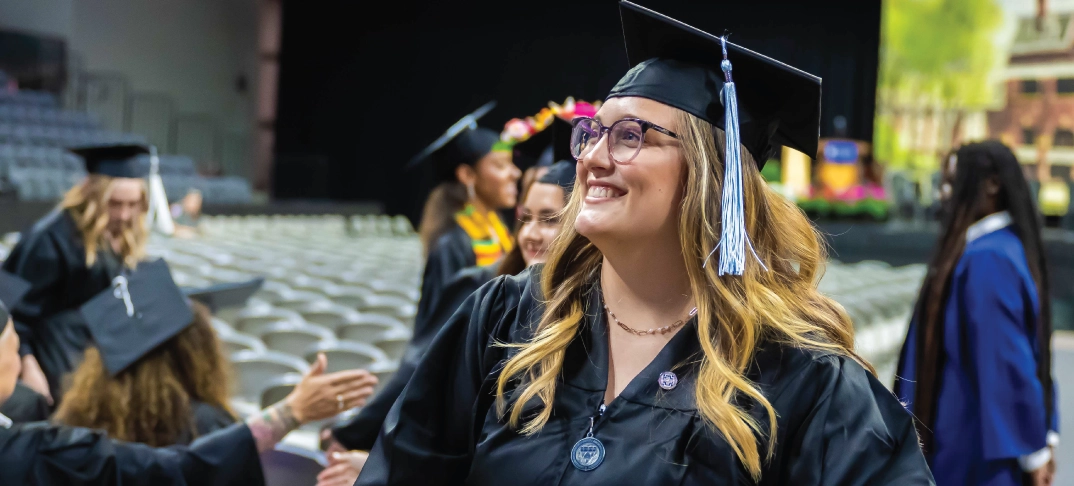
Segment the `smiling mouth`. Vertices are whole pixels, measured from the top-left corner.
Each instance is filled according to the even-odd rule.
[[[590,186],[586,197],[598,199],[607,199],[621,197],[625,193],[612,187],[604,186]]]

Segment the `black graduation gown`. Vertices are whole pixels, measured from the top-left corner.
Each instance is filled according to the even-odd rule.
[[[473,248],[473,240],[459,225],[455,225],[438,239],[429,254],[423,272],[421,288],[421,294],[415,319],[415,323],[428,321],[429,317],[435,310],[441,294],[446,286],[456,274],[462,270],[476,265],[476,258]]]
[[[50,416],[49,406],[44,396],[39,394],[20,382],[17,383],[13,393],[0,407],[0,413],[7,417],[15,423],[23,423],[41,421],[45,420]]]
[[[227,411],[200,401],[192,401],[191,406],[196,437],[202,437],[216,431],[227,427],[235,423],[236,419]],[[178,445],[188,445],[194,440],[194,436],[188,432],[183,434],[177,442]]]
[[[543,307],[535,270],[512,278],[500,277],[471,296],[439,334],[388,417],[356,485],[466,485],[737,485],[753,483],[726,442],[703,421],[696,409],[693,391],[699,345],[694,323],[690,321],[608,407],[596,422],[595,435],[607,449],[602,465],[587,473],[576,469],[570,461],[571,447],[582,438],[602,401],[607,382],[606,325],[597,292],[591,292],[585,321],[569,348],[555,398],[552,418],[536,436],[521,436],[498,419],[494,404],[495,379],[509,351],[493,342],[520,342],[527,338]],[[934,484],[919,446],[910,415],[884,386],[849,357],[769,343],[756,356],[747,376],[757,384],[779,414],[775,453],[765,467],[760,485],[915,485]],[[659,388],[657,378],[664,370],[677,373],[680,383],[668,392]],[[762,424],[768,420],[761,407],[749,407]]]
[[[384,420],[392,406],[406,385],[419,362],[426,352],[433,339],[447,321],[474,291],[494,277],[496,270],[495,265],[486,267],[470,267],[458,272],[442,291],[438,292],[438,302],[434,309],[427,314],[416,320],[413,335],[408,345],[397,371],[365,407],[351,420],[334,428],[333,435],[339,443],[349,450],[368,450],[373,447]]]
[[[152,448],[144,445],[111,440],[104,433],[84,428],[61,426],[39,423],[16,425],[9,429],[0,429],[0,485],[149,485],[153,486],[176,485],[255,485],[264,484],[259,456],[249,428],[244,424],[236,424],[199,439],[188,447]]]
[[[36,223],[30,231],[24,234],[3,265],[3,269],[30,282],[32,287],[21,302],[11,311],[22,346],[19,354],[33,354],[48,379],[51,393],[57,403],[60,398],[62,378],[77,366],[91,337],[85,322],[79,311],[79,307],[97,294],[109,287],[113,278],[119,274],[121,267],[118,259],[109,251],[101,251],[94,265],[87,267],[84,247],[80,233],[68,211],[57,210],[50,213]]]

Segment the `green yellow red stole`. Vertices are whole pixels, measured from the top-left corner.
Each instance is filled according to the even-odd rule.
[[[499,260],[513,248],[513,241],[511,235],[496,213],[492,211],[485,215],[480,214],[471,204],[467,204],[465,208],[455,214],[455,220],[471,239],[477,266],[488,266]]]

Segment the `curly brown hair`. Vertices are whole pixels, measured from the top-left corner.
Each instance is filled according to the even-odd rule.
[[[192,304],[195,316],[192,324],[115,377],[111,377],[104,366],[98,348],[88,348],[83,362],[70,378],[68,390],[53,419],[58,423],[104,430],[113,438],[157,447],[175,444],[184,437],[195,438],[197,433],[193,418],[192,401],[196,400],[232,413],[228,405],[231,377],[230,367],[219,340],[211,324],[211,315],[206,307],[196,302]]]

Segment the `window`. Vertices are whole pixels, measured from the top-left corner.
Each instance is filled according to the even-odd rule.
[[[1074,78],[1061,78],[1057,80],[1057,93],[1062,94],[1074,94]]]
[[[1039,82],[1036,80],[1023,80],[1021,83],[1021,92],[1024,94],[1036,94],[1040,92]]]
[[[1074,131],[1067,129],[1057,128],[1054,135],[1053,146],[1060,147],[1074,147]]]
[[[1032,145],[1035,143],[1035,139],[1036,133],[1032,128],[1022,128],[1022,139],[1023,139],[1022,143],[1025,145]]]

